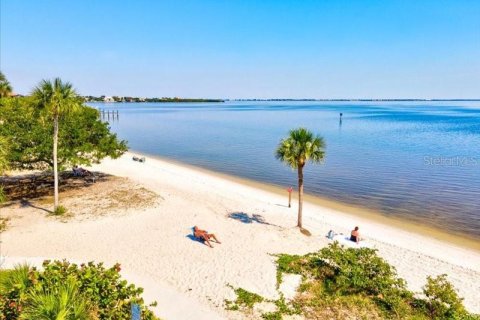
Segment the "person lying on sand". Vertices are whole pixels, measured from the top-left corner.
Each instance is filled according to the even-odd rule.
[[[220,244],[222,242],[218,241],[218,240],[214,234],[211,234],[204,230],[199,229],[197,226],[194,226],[193,231],[194,229],[194,235],[196,238],[204,240],[205,243],[212,248],[214,248],[213,247],[210,242],[210,240],[212,237],[215,241],[216,242]]]
[[[76,165],[75,165],[72,170],[74,174],[74,176],[84,176],[91,175],[93,174],[89,171],[81,167],[79,167]]]
[[[360,234],[358,230],[359,230],[359,228],[357,225],[354,229],[354,230],[351,231],[351,235],[350,240],[357,243],[358,244],[360,240]]]

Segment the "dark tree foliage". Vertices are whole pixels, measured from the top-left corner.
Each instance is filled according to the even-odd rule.
[[[0,135],[9,141],[9,149],[6,158],[11,168],[24,169],[50,169],[53,165],[53,142],[51,138],[53,130],[53,123],[44,110],[35,107],[34,101],[30,97],[19,98],[0,99]],[[111,132],[108,123],[101,121],[97,110],[82,104],[77,110],[62,115],[60,120],[62,124],[59,129],[58,162],[61,170],[73,164],[89,165],[106,157],[119,158],[127,149],[126,141],[120,141],[115,134]]]

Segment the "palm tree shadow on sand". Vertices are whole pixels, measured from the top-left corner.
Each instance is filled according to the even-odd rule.
[[[26,199],[21,199],[20,202],[21,207],[30,207],[38,209],[46,212],[50,214],[54,212],[45,208],[34,205],[33,203]]]
[[[249,215],[248,213],[242,212],[233,212],[226,215],[230,218],[241,222],[246,224],[257,223],[266,225],[270,225],[279,227],[278,225],[272,224],[266,221],[264,217],[263,216],[259,214],[255,214]]]

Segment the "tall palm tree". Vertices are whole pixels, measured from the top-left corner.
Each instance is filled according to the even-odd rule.
[[[0,74],[0,98],[7,97],[9,97],[11,94],[13,90],[12,86],[11,85],[8,81],[5,76],[1,71]]]
[[[303,196],[304,182],[303,173],[303,169],[307,162],[320,163],[323,161],[325,154],[325,144],[323,138],[320,136],[316,136],[310,131],[304,128],[299,128],[290,130],[288,137],[281,140],[276,150],[276,158],[289,166],[293,169],[297,169],[298,173],[298,194],[299,192],[298,221],[297,226],[302,229],[302,218]]]
[[[62,82],[61,78],[57,78],[52,81],[46,80],[42,80],[40,84],[36,87],[34,89],[32,94],[38,103],[39,107],[45,109],[53,121],[54,122],[53,143],[54,191],[54,211],[56,211],[59,205],[58,188],[58,168],[57,153],[58,143],[59,119],[61,115],[79,107],[79,96],[70,82]]]

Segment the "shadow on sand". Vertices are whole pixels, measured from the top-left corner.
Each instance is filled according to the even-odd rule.
[[[50,214],[54,212],[45,208],[40,207],[33,204],[28,200],[26,199],[21,199],[20,202],[21,207],[30,207],[38,209],[46,212]]]
[[[264,217],[258,214],[253,214],[250,216],[249,214],[242,212],[234,212],[228,214],[228,217],[246,224],[256,223],[268,225],[272,225],[277,226],[266,221]]]
[[[0,176],[0,184],[9,201],[14,201],[18,200],[23,201],[24,199],[33,199],[48,196],[52,196],[54,191],[53,187],[54,185],[53,176],[52,172],[46,172],[30,173],[11,176]],[[102,182],[108,180],[111,176],[101,172],[92,172],[86,176],[75,176],[72,171],[59,172],[59,191],[62,192],[69,190],[84,188],[88,188],[97,182]],[[22,203],[23,206],[28,206],[28,201],[26,203]]]
[[[202,239],[196,238],[193,234],[190,234],[186,235],[186,238],[188,238],[193,241],[196,242],[197,242],[208,247],[208,246]]]

